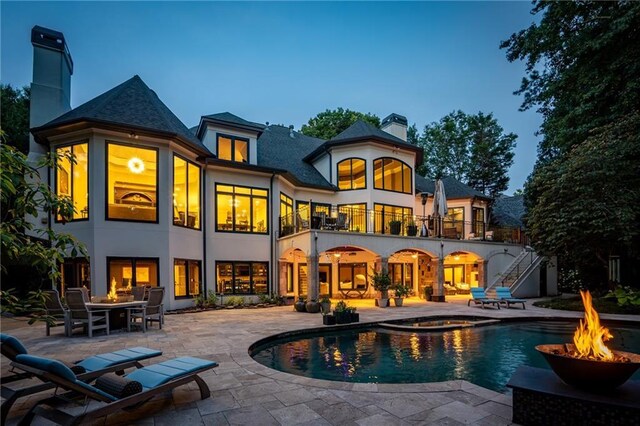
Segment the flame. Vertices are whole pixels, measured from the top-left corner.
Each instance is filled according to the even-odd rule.
[[[592,305],[592,298],[589,291],[581,291],[581,295],[585,309],[585,315],[584,322],[580,319],[580,323],[574,335],[574,343],[578,358],[585,358],[599,360],[610,361],[614,361],[614,355],[608,347],[603,343],[613,337],[610,333],[608,329],[600,325],[599,315]]]
[[[110,290],[108,294],[107,295],[108,300],[116,302],[117,300],[116,283],[115,279],[113,279],[110,286]]]

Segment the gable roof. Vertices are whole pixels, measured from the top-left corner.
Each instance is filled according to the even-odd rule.
[[[369,123],[362,120],[358,120],[342,132],[322,145],[305,157],[304,161],[312,161],[323,152],[330,147],[349,144],[355,142],[371,140],[385,144],[413,151],[416,153],[416,164],[422,164],[423,152],[422,148],[406,142],[401,139],[382,130]]]
[[[475,197],[490,200],[491,198],[471,187],[450,176],[446,176],[442,178],[445,191],[445,195],[447,199],[466,198],[471,198]],[[427,179],[419,174],[415,174],[415,182],[416,192],[427,192],[431,194],[435,193],[435,181],[431,179]]]
[[[524,227],[523,218],[525,211],[524,198],[521,194],[516,196],[503,196],[496,198],[492,210],[492,221],[498,225],[503,226]]]
[[[286,170],[286,175],[300,185],[304,186],[330,190],[336,190],[336,187],[326,180],[314,166],[302,160],[311,152],[323,144],[324,140],[307,136],[283,126],[271,125],[266,128],[257,141],[258,162],[259,166],[282,170]]]
[[[98,124],[130,128],[137,131],[146,132],[179,139],[185,144],[205,155],[212,155],[204,146],[143,81],[139,76],[135,76],[106,92],[79,106],[40,127],[31,129],[34,135],[42,143],[47,134],[59,127],[82,123]]]
[[[244,119],[229,112],[222,112],[219,113],[202,116],[196,135],[201,138],[201,133],[204,128],[203,124],[207,122],[224,126],[246,130],[258,133],[258,135],[267,127],[260,123],[252,122]]]

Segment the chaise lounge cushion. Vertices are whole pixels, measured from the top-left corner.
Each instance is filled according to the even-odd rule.
[[[15,360],[16,356],[20,354],[28,354],[27,350],[21,342],[16,338],[10,335],[0,333],[0,341],[2,344],[2,355],[4,355],[11,360]]]
[[[212,368],[218,365],[217,363],[210,361],[192,357],[182,357],[151,365],[134,371],[127,375],[127,379],[137,381],[141,383],[144,389],[151,389],[172,380],[207,367]]]
[[[120,399],[142,392],[143,388],[139,382],[120,376],[114,373],[101,376],[96,380],[95,387],[103,391]]]
[[[92,356],[78,362],[77,365],[84,367],[87,372],[95,371],[103,369],[122,363],[132,361],[137,361],[153,357],[162,355],[161,351],[151,349],[143,347],[135,347],[133,348],[125,349],[108,353]]]

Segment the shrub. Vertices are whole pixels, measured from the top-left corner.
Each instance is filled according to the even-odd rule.
[[[610,292],[604,297],[608,298],[612,298],[616,299],[619,306],[640,306],[640,291],[635,290],[628,286],[621,286]]]

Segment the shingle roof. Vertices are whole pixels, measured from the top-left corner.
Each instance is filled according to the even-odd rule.
[[[446,176],[442,178],[445,191],[446,199],[481,197],[480,198],[490,199],[482,193],[450,176]],[[433,180],[427,179],[421,175],[415,174],[415,182],[416,192],[428,192],[433,194],[435,190],[435,181]]]
[[[286,127],[277,125],[269,125],[258,139],[257,147],[258,155],[258,166],[287,170],[290,175],[302,185],[333,190],[337,189],[322,176],[314,166],[302,160],[310,153],[323,144],[324,140],[306,136],[301,133],[293,131]]]
[[[329,147],[354,142],[369,140],[374,140],[417,152],[416,163],[422,163],[423,150],[422,149],[384,131],[367,122],[358,120],[335,137],[325,142],[323,147],[320,147],[309,154],[305,159],[309,161],[319,154],[325,149]]]
[[[36,132],[82,121],[89,121],[127,126],[175,135],[202,151],[209,152],[204,146],[143,81],[139,76],[135,76],[110,90],[77,107],[44,125],[32,130]]]
[[[523,218],[525,211],[524,198],[521,194],[516,196],[502,196],[495,199],[492,211],[492,221],[501,226],[505,226],[524,227]]]
[[[254,128],[258,133],[264,130],[266,126],[263,124],[249,121],[244,119],[229,112],[222,112],[203,116],[202,118],[229,124],[233,126],[239,126],[247,128]]]

